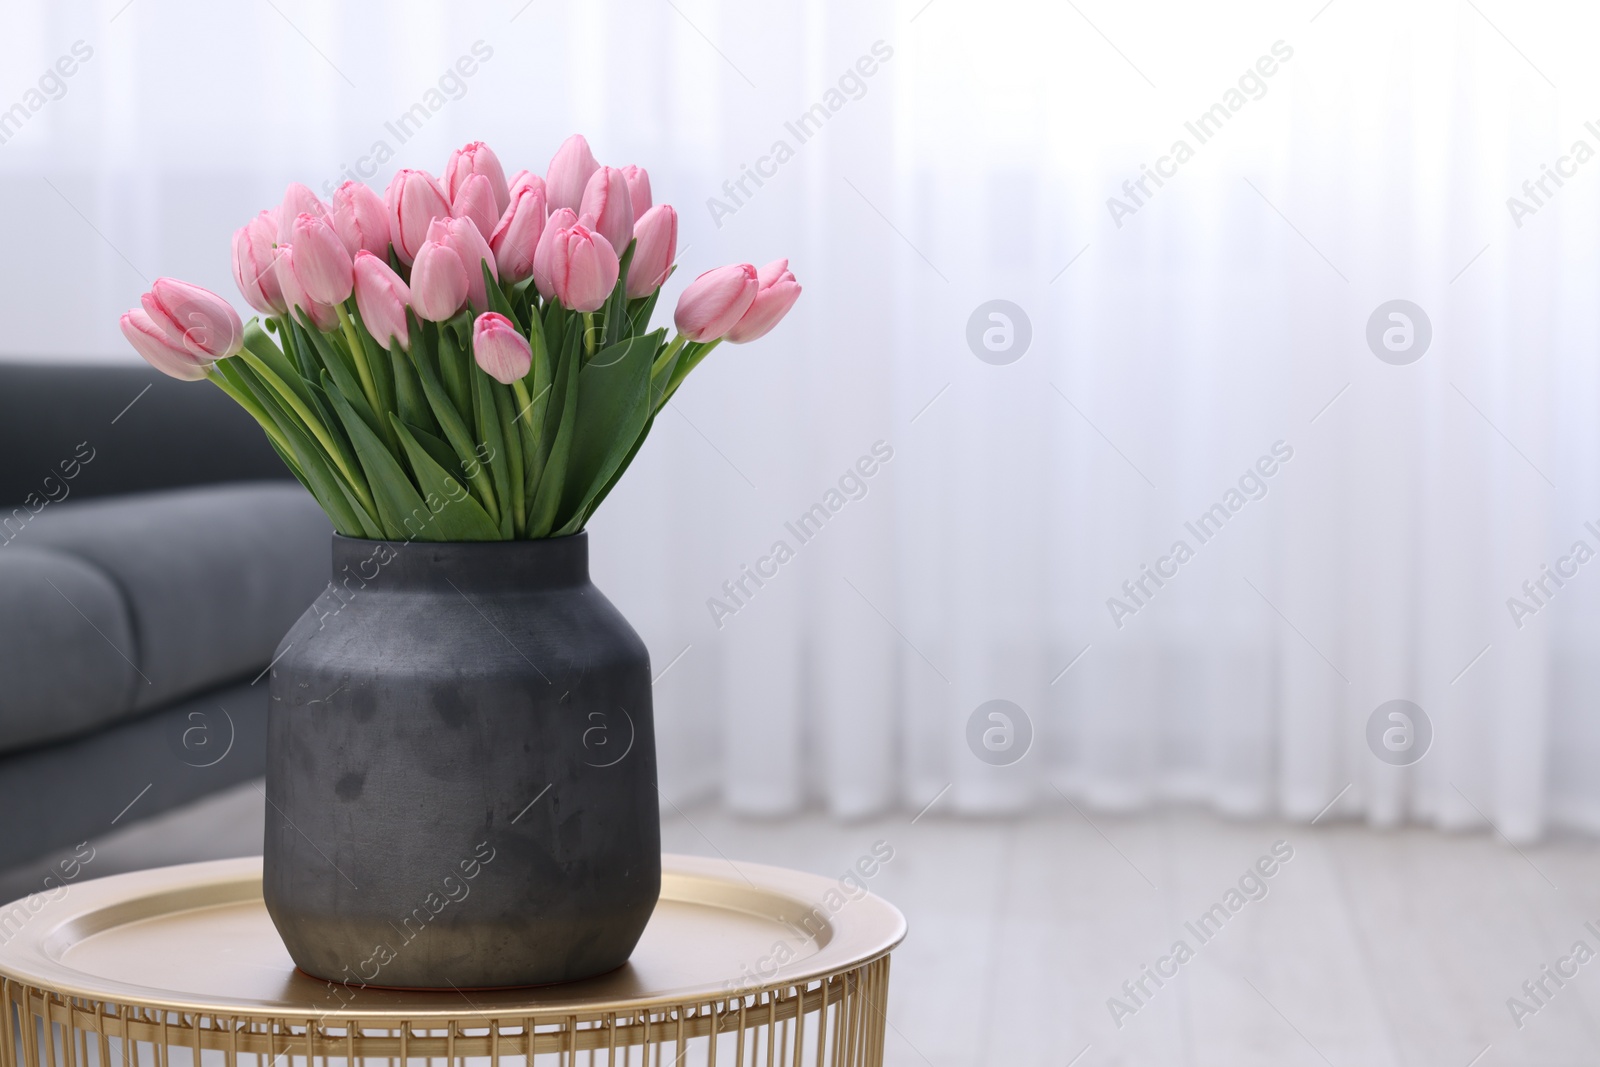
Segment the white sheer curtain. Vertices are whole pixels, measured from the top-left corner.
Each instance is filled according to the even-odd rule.
[[[26,358],[126,358],[114,322],[151,277],[176,274],[229,293],[228,234],[293,179],[321,188],[384,144],[376,186],[401,165],[438,169],[452,146],[487,139],[509,165],[541,168],[564,135],[585,131],[603,161],[648,165],[658,197],[681,209],[682,267],[670,290],[720,262],[788,255],[807,292],[790,320],[757,346],[721,349],[682,393],[593,527],[596,577],[647,638],[654,659],[664,789],[675,804],[715,794],[740,811],[776,813],[815,803],[847,816],[894,806],[988,813],[1072,800],[1117,809],[1181,798],[1244,814],[1344,817],[1495,826],[1519,840],[1558,824],[1597,828],[1600,562],[1525,594],[1579,540],[1600,551],[1596,423],[1598,161],[1577,162],[1575,141],[1600,150],[1590,105],[1595,15],[1572,4],[1306,2],[1209,6],[962,2],[735,4],[724,0],[456,5],[111,1],[78,8],[20,4],[0,45],[15,111],[0,153],[8,235],[0,276],[7,351]],[[1389,699],[1413,700],[1432,723],[1432,750],[1414,767],[1390,767],[1368,750],[1367,718]],[[1432,325],[1430,348],[1408,366],[1380,362],[1365,339],[1373,310],[1396,298],[1420,305]],[[1026,757],[1006,767],[985,764],[966,739],[973,710],[998,698],[1021,707],[1034,736]],[[1032,343],[1015,363],[983,362],[968,343],[969,317],[996,298],[1024,309]],[[1246,477],[1238,510],[1204,542],[1187,528]],[[36,79],[81,40],[93,50],[70,77]],[[1282,442],[1261,499],[1246,472]],[[789,528],[819,502],[829,517],[804,540]],[[1181,539],[1194,558],[1161,564]],[[1538,609],[1514,620],[1508,597]],[[1156,586],[1144,566],[1177,572]],[[1508,196],[1537,210],[1515,219]]]

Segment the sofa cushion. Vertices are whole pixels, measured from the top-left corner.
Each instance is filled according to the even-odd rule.
[[[0,871],[86,839],[92,844],[99,837],[265,773],[267,682],[252,686],[246,679],[202,693],[158,711],[120,721],[88,735],[0,756],[0,812],[6,813],[4,833],[0,833]]]
[[[132,659],[135,652],[132,623],[124,599],[114,582],[93,564],[53,550],[7,544],[0,548],[0,719],[0,753],[88,730],[127,711],[139,678]]]
[[[72,557],[101,572],[120,591],[132,632],[124,650],[138,671],[126,698],[109,708],[105,719],[150,710],[223,682],[255,675],[269,662],[282,635],[327,584],[331,526],[309,494],[298,485],[259,483],[224,485],[64,503],[45,508],[3,551],[25,546]],[[59,646],[35,667],[53,677],[79,663],[122,657],[91,632],[91,642]],[[50,729],[50,736],[63,737],[74,729]]]

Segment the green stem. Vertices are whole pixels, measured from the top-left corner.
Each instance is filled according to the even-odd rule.
[[[687,338],[680,334],[671,342],[656,359],[653,364],[651,374],[653,379],[657,376],[671,363],[673,358],[687,342]]]
[[[364,484],[347,465],[341,451],[334,443],[322,421],[314,415],[295,392],[267,365],[247,349],[243,349],[236,358],[242,358],[289,407],[296,414],[341,472],[369,515],[377,514],[376,508]]]
[[[378,397],[376,384],[366,356],[365,348],[344,305],[336,305],[336,311],[346,340],[349,345],[363,391],[373,412],[380,420],[384,420],[385,410]]]
[[[583,345],[586,356],[592,356],[596,349],[594,337],[594,325],[595,313],[585,311],[582,315],[583,329]]]
[[[213,364],[206,372],[206,376],[209,380],[243,408],[257,421],[272,440],[287,454],[293,454],[287,442],[273,423],[269,415],[252,396],[234,387]]]

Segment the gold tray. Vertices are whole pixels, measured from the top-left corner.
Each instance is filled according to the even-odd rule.
[[[299,1019],[458,1021],[599,1014],[680,1005],[731,1003],[767,991],[801,990],[884,957],[905,937],[906,923],[898,909],[871,893],[849,899],[836,879],[760,865],[666,854],[660,901],[630,962],[615,972],[578,983],[525,989],[428,992],[334,985],[296,971],[263,905],[260,857],[161,868],[72,884],[57,900],[7,905],[0,916],[22,909],[28,917],[0,948],[0,976],[46,995],[154,1009]]]

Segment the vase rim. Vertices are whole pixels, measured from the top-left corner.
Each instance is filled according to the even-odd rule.
[[[380,591],[521,592],[589,584],[587,532],[581,531],[561,537],[496,541],[396,541],[351,537],[335,533],[332,537],[332,576],[334,584],[357,582]]]

